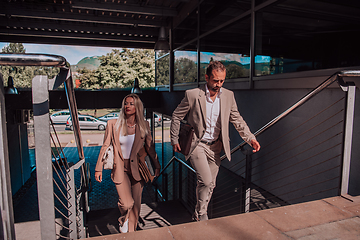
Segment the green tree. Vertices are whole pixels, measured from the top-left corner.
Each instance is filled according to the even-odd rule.
[[[197,76],[197,66],[195,62],[187,58],[180,58],[176,60],[174,65],[175,67],[175,78],[174,82],[176,83],[191,82],[196,82]]]
[[[80,84],[80,88],[91,89],[99,89],[100,87],[98,84],[98,80],[95,76],[95,70],[91,70],[85,68],[78,70],[78,72],[80,74],[79,78],[81,83]]]
[[[10,43],[10,44],[4,47],[3,46],[2,52],[5,53],[25,53],[25,49],[22,43]]]
[[[4,81],[4,85],[7,86],[7,81],[9,76],[12,76],[14,80],[14,86],[17,87],[27,88],[31,87],[31,80],[34,76],[32,67],[16,66],[0,66],[1,72],[3,76]],[[25,53],[25,49],[22,43],[10,43],[10,44],[2,48],[2,53]]]
[[[59,72],[59,68],[47,67],[42,67],[20,66],[0,66],[0,70],[3,76],[4,81],[4,85],[7,86],[7,81],[9,76],[12,76],[14,80],[14,86],[18,88],[31,88],[32,84],[32,79],[37,75],[46,75],[50,78],[54,78]],[[27,52],[22,43],[10,43],[10,44],[2,48],[2,53],[17,53],[22,54]]]
[[[246,72],[243,67],[235,64],[230,64],[226,66],[226,77],[227,79],[231,79],[243,77],[246,77]]]
[[[157,85],[168,85],[169,83],[169,55],[167,56],[162,58],[156,61],[156,73]]]
[[[90,89],[113,88],[124,88],[133,86],[134,79],[138,77],[141,88],[154,87],[155,85],[154,80],[155,74],[154,51],[145,49],[135,49],[133,50],[125,48],[121,50],[114,49],[109,53],[98,58],[101,63],[98,69],[93,72],[93,78],[86,74],[80,76],[81,84],[82,87],[86,87]]]

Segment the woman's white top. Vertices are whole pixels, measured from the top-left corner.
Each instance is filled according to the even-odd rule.
[[[135,134],[124,136],[123,137],[120,133],[119,139],[122,153],[124,159],[129,159],[130,157],[131,152],[132,148],[134,142]]]

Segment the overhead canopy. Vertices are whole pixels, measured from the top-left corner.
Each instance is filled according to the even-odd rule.
[[[142,48],[153,49],[158,38],[160,26],[164,26],[169,30],[172,26],[174,48],[196,50],[198,35],[202,38],[202,51],[240,52],[245,53],[249,52],[251,20],[251,0],[210,0],[204,1],[182,0],[35,0],[29,1],[1,0],[0,15],[0,38],[2,42],[43,43],[51,44],[120,47]],[[309,37],[309,33],[328,34],[334,31],[346,34],[359,30],[360,16],[360,2],[355,0],[305,1],[289,0],[285,1],[267,0],[254,0],[254,9],[257,13],[256,20],[257,31],[261,30],[261,41],[265,41],[262,51],[278,46],[288,45],[290,41],[302,42]]]

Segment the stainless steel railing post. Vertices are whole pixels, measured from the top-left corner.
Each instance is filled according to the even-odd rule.
[[[36,76],[32,82],[33,110],[34,118],[35,140],[35,146],[39,146],[35,150],[36,162],[37,184],[39,208],[40,223],[41,229],[41,239],[56,240],[56,235],[54,202],[53,174],[51,149],[49,136],[50,136],[49,105],[48,78],[45,76]]]
[[[5,99],[4,95],[3,78],[1,72],[0,74],[0,133],[0,207],[1,215],[0,221],[2,232],[2,234],[0,230],[0,238],[7,239],[15,239],[14,217],[13,210],[12,193],[11,189],[10,170],[8,150],[8,143],[6,123]]]
[[[342,174],[340,190],[340,194],[343,195],[348,194],[349,181],[350,175],[350,168],[352,144],[353,126],[354,122],[355,100],[356,90],[356,86],[348,86],[347,88],[346,86],[347,96],[346,113],[345,118],[344,145],[343,151]]]
[[[253,154],[252,150],[248,150],[242,149],[242,151],[246,156],[246,161],[245,180],[245,205],[244,203],[245,209],[245,213],[246,213],[250,212],[251,194],[251,183],[252,165],[252,154]]]

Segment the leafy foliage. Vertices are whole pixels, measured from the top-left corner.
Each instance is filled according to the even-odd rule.
[[[175,77],[174,81],[175,83],[192,82],[196,82],[197,80],[197,66],[195,62],[187,58],[179,58],[179,59],[175,61]]]
[[[32,84],[32,79],[37,75],[46,75],[50,78],[54,78],[59,72],[59,68],[45,67],[21,66],[0,66],[0,72],[2,73],[4,81],[4,86],[7,86],[7,80],[9,76],[12,76],[14,81],[14,86],[18,88],[31,88]],[[2,48],[2,53],[19,53],[21,54],[27,52],[22,43],[10,43],[10,44]]]
[[[169,55],[167,56],[162,58],[156,61],[156,73],[157,85],[168,85],[169,83]]]
[[[80,87],[90,89],[115,88],[121,88],[132,87],[135,78],[139,78],[139,84],[141,88],[154,87],[155,85],[154,81],[155,75],[154,50],[136,49],[133,50],[125,48],[123,50],[113,49],[112,52],[98,58],[101,63],[97,70],[93,71],[88,71],[82,70],[80,77],[81,84]]]

